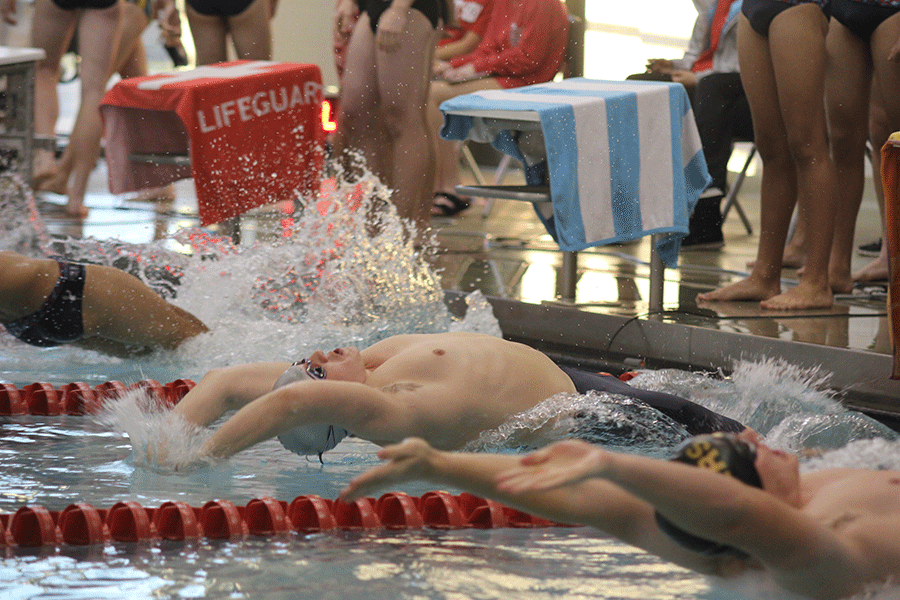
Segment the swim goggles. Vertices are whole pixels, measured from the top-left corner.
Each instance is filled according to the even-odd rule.
[[[300,366],[305,365],[304,370],[309,377],[316,380],[325,380],[327,375],[323,366],[313,364],[307,359],[305,358],[292,364],[292,366]]]

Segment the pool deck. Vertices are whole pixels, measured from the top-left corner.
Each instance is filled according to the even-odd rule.
[[[893,423],[900,423],[900,381],[889,380],[892,361],[886,313],[885,284],[860,287],[854,294],[837,297],[833,309],[783,312],[762,311],[756,302],[737,302],[698,307],[695,294],[745,276],[748,262],[755,258],[759,225],[759,169],[745,180],[739,199],[755,230],[748,235],[735,210],[729,215],[724,227],[726,243],[722,249],[682,252],[678,268],[666,269],[662,314],[648,312],[650,238],[625,245],[592,249],[579,254],[579,277],[575,303],[559,302],[556,288],[562,256],[545,232],[529,204],[497,199],[488,215],[479,203],[455,218],[436,218],[433,223],[439,250],[431,260],[440,273],[450,303],[456,302],[463,293],[480,290],[492,300],[504,334],[564,357],[611,370],[640,366],[730,371],[735,359],[779,359],[832,373],[831,382],[848,404]],[[129,200],[109,194],[103,161],[92,175],[86,203],[92,210],[84,223],[43,215],[51,232],[140,243],[163,237],[182,227],[197,225],[196,202],[191,179],[177,182],[175,202],[155,203]],[[857,227],[857,243],[868,243],[880,237],[878,209],[869,179]],[[242,228],[245,244],[257,239],[275,214],[269,209],[243,217]],[[796,283],[796,269],[784,269],[784,286]],[[853,255],[854,271],[873,258]],[[44,202],[62,202],[63,197],[43,194]],[[520,174],[514,171],[506,182],[515,183]]]

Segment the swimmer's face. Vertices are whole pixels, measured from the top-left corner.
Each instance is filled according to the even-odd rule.
[[[763,485],[764,490],[781,499],[795,508],[800,508],[802,504],[800,490],[799,461],[795,455],[781,450],[774,450],[763,443],[761,437],[757,434],[748,430],[742,433],[739,437],[756,446],[757,455],[755,466]]]
[[[336,381],[343,381],[365,383],[367,374],[363,360],[358,349],[353,347],[339,348],[327,353],[320,351],[314,352],[308,360],[309,366],[306,372],[314,379],[322,379]],[[325,377],[318,377],[322,372]]]

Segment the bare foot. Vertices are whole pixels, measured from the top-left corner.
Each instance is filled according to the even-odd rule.
[[[67,180],[63,179],[59,172],[55,170],[49,170],[37,174],[32,179],[32,186],[35,191],[51,192],[61,195],[67,194]]]
[[[889,276],[887,255],[879,255],[879,257],[858,271],[852,274],[852,280],[860,282],[883,281],[888,280]]]
[[[136,202],[149,202],[164,203],[173,201],[175,198],[175,189],[173,185],[169,185],[160,187],[148,188],[135,192],[131,192],[123,195],[121,199],[125,201]]]
[[[829,282],[831,287],[831,291],[835,294],[847,294],[852,293],[854,286],[854,282],[849,271],[849,264],[843,265],[839,268],[832,263],[829,267]],[[798,276],[802,280],[803,274],[806,268],[798,270]]]
[[[798,285],[784,293],[765,300],[760,303],[761,308],[769,310],[795,310],[825,308],[830,308],[833,304],[833,298],[830,287],[825,288],[805,284],[802,280]]]
[[[780,283],[776,281],[773,285],[763,283],[751,277],[735,283],[709,292],[698,294],[696,299],[700,302],[755,300],[763,301],[778,295],[781,291],[780,287]]]
[[[80,202],[77,203],[70,200],[65,209],[65,212],[68,217],[75,219],[85,219],[89,213],[89,209]]]

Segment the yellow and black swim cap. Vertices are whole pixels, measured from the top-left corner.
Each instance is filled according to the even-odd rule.
[[[676,450],[676,454],[671,460],[710,470],[734,477],[748,485],[761,488],[762,483],[755,467],[756,452],[754,447],[739,439],[734,433],[716,433],[697,436],[688,440]],[[746,556],[743,552],[733,547],[693,535],[676,526],[656,511],[656,521],[661,530],[677,543],[690,550],[707,555],[723,555]]]

